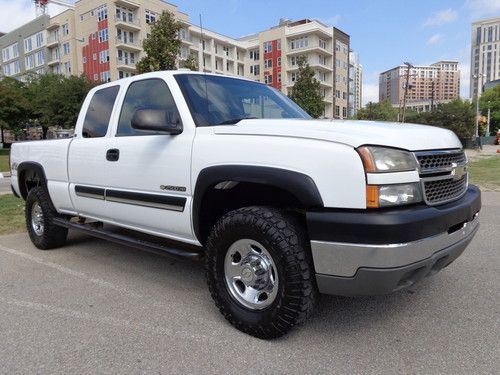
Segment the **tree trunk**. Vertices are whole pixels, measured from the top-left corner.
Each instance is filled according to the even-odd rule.
[[[1,132],[1,140],[0,142],[3,146],[4,142],[4,130],[3,126],[0,126]]]
[[[47,137],[48,127],[46,126],[42,126],[42,139],[45,139],[43,140],[47,139]]]

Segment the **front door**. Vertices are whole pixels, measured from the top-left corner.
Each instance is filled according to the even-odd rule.
[[[193,241],[190,216],[191,196],[190,176],[191,164],[191,151],[194,135],[194,128],[185,125],[182,133],[178,135],[163,134],[133,129],[131,125],[132,117],[137,109],[146,108],[162,109],[168,111],[168,121],[180,121],[179,111],[166,81],[159,78],[132,81],[126,90],[112,143],[117,159],[107,162],[104,170],[106,185],[106,202],[108,213],[120,225],[139,230],[176,239]]]

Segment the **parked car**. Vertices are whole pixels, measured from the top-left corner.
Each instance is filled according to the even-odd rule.
[[[14,193],[26,200],[26,225],[33,244],[43,250],[63,246],[69,229],[183,259],[204,259],[209,290],[222,315],[236,328],[260,338],[277,338],[305,321],[313,312],[320,293],[343,295],[368,295],[388,293],[405,288],[451,264],[464,250],[477,232],[481,191],[468,183],[466,155],[453,131],[428,126],[374,122],[314,120],[282,93],[266,85],[240,78],[181,71],[149,73],[101,85],[91,90],[84,102],[72,138],[14,144],[11,153],[12,185]],[[131,229],[125,234],[109,229],[110,225]],[[176,245],[162,243],[158,238],[173,240]]]

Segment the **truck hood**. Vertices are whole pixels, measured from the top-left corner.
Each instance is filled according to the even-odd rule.
[[[438,149],[462,148],[460,141],[452,131],[441,128],[423,125],[370,121],[340,120],[313,120],[291,119],[249,119],[240,121],[236,125],[222,126],[215,127],[215,134],[226,135],[273,136],[312,139],[345,144],[354,147],[358,147],[362,145],[376,145],[394,147],[412,151]]]

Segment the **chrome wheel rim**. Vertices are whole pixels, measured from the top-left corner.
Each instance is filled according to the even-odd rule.
[[[32,207],[31,214],[31,225],[33,230],[37,236],[39,236],[43,235],[44,229],[44,217],[43,212],[39,203],[35,202]]]
[[[224,269],[226,285],[232,297],[245,307],[254,310],[264,309],[273,303],[276,297],[278,290],[278,274],[273,260],[270,254],[259,242],[248,239],[241,239],[232,244],[225,256]]]

